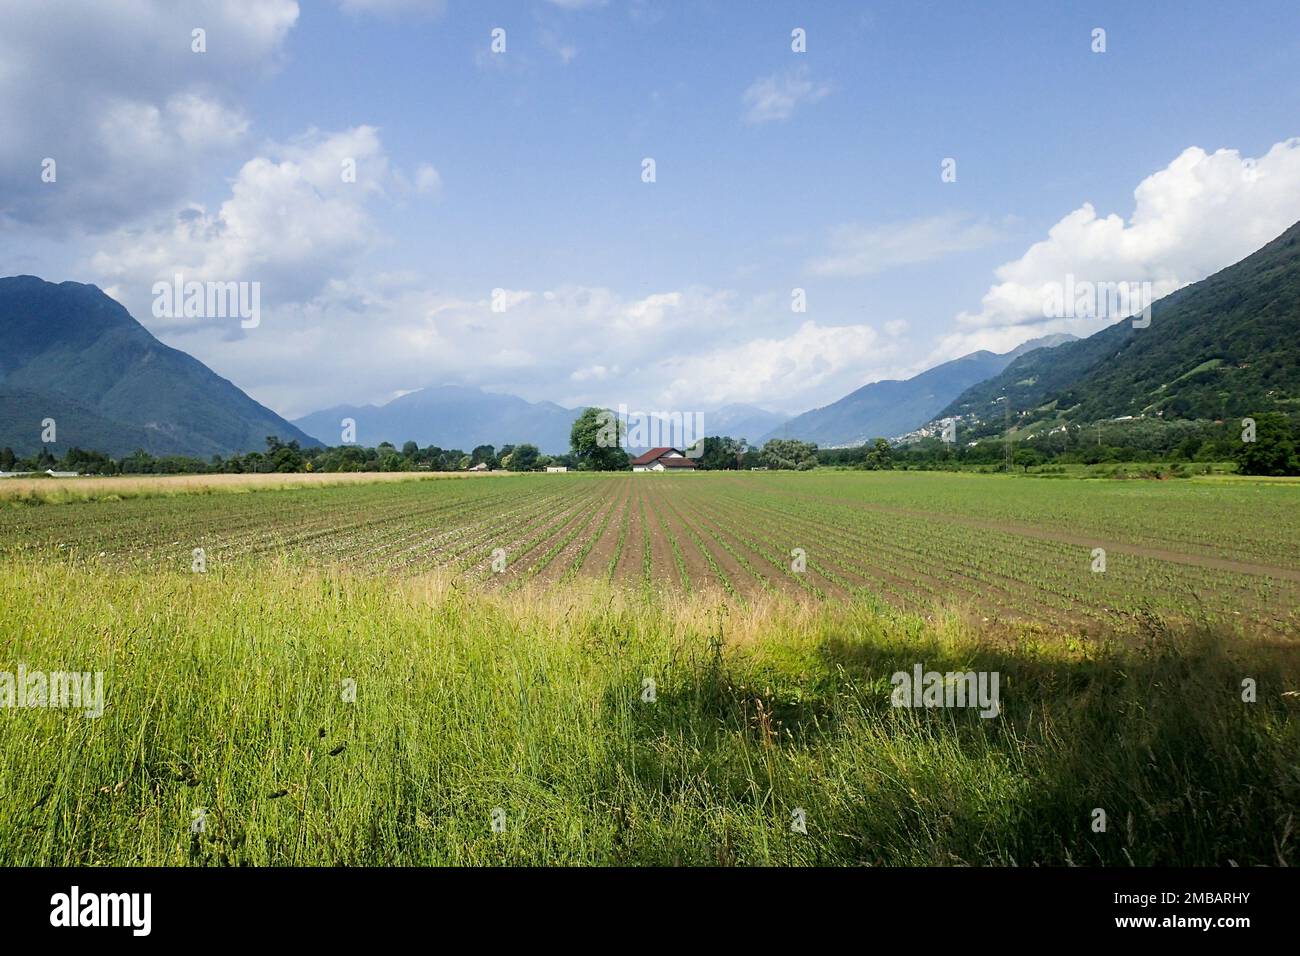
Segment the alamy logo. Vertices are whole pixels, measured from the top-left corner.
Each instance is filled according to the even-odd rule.
[[[0,708],[18,709],[31,708],[47,708],[80,709],[85,717],[98,718],[104,713],[103,672],[56,672],[30,671],[20,663],[16,673],[0,670]]]
[[[1066,275],[1064,283],[1051,282],[1047,285],[1043,301],[1043,314],[1045,318],[1071,319],[1080,318],[1119,318],[1133,317],[1133,328],[1145,328],[1151,325],[1151,308],[1154,297],[1152,283],[1148,281],[1124,281],[1106,282],[1078,281],[1072,273]]]
[[[56,927],[131,927],[134,937],[148,936],[151,931],[151,893],[81,893],[78,886],[73,885],[69,893],[56,893],[51,898],[50,925]]]
[[[654,448],[674,448],[682,450],[687,458],[698,458],[703,453],[704,417],[702,412],[663,411],[629,412],[626,404],[619,403],[617,412],[603,410],[598,417],[597,445],[603,447]]]
[[[891,706],[914,708],[923,707],[970,708],[979,707],[981,718],[994,718],[1000,713],[999,694],[1000,672],[950,672],[924,671],[922,664],[917,663],[911,673],[900,671],[893,674],[890,682],[895,687],[891,695]]]
[[[152,314],[157,318],[241,318],[241,328],[254,328],[260,325],[260,281],[216,282],[185,281],[179,272],[173,282],[159,281],[152,286],[153,301]]]

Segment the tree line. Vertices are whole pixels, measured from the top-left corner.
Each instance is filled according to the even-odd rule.
[[[72,447],[60,458],[44,447],[37,454],[20,458],[8,447],[0,448],[0,472],[76,471],[85,474],[159,474],[320,472],[467,471],[477,467],[527,473],[558,465],[577,471],[628,471],[632,464],[620,431],[617,441],[602,440],[600,429],[606,426],[599,409],[589,408],[573,423],[568,454],[544,455],[535,444],[478,445],[469,451],[405,442],[400,448],[386,441],[371,448],[355,445],[309,448],[268,435],[265,450],[206,460],[182,456],[155,456],[143,450],[115,459],[103,453]],[[1196,463],[1234,461],[1242,475],[1300,475],[1300,423],[1280,413],[1263,413],[1254,417],[1253,441],[1236,422],[1156,422],[1145,420],[1086,426],[1067,424],[1013,442],[1012,466],[1024,471],[1053,464],[1096,464],[1153,461]],[[1006,466],[1006,440],[986,438],[967,444],[930,438],[899,446],[883,438],[846,448],[820,448],[814,443],[782,438],[769,440],[760,448],[751,447],[744,438],[705,437],[693,457],[699,470],[809,470],[820,465],[876,470],[999,469]]]

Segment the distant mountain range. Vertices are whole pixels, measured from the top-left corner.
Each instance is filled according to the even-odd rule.
[[[1300,223],[1246,259],[1153,304],[1150,327],[1136,329],[1128,318],[1082,341],[1063,334],[1033,340],[1008,353],[975,352],[906,379],[872,382],[829,405],[789,418],[751,405],[729,405],[704,414],[705,434],[747,438],[753,446],[775,437],[792,437],[831,446],[897,437],[947,417],[963,417],[967,438],[1000,432],[1006,419],[1002,396],[1008,395],[1019,427],[1042,421],[1088,422],[1120,417],[1229,419],[1267,410],[1300,410],[1300,228]],[[73,445],[121,457],[140,447],[156,455],[227,456],[264,448],[267,435],[308,446],[342,443],[343,419],[355,420],[357,443],[406,442],[467,450],[481,444],[534,443],[547,453],[567,452],[571,425],[581,410],[452,384],[422,388],[380,405],[340,405],[288,422],[188,355],[160,343],[118,303],[92,285],[20,276],[0,279],[0,444],[28,456],[46,444],[57,456]],[[57,441],[41,442],[44,419],[55,419]]]
[[[1149,327],[1136,328],[1128,318],[1085,339],[1021,356],[996,375],[969,388],[936,414],[935,418],[964,416],[973,423],[972,438],[1002,429],[1006,415],[1000,396],[1008,395],[1019,427],[1049,418],[1084,423],[1130,416],[1134,417],[1223,420],[1270,410],[1296,411],[1300,404],[1300,224],[1294,225],[1276,239],[1238,263],[1153,303]]]
[[[1049,349],[1077,340],[1073,335],[1057,334],[1032,340],[1007,353],[975,352],[944,363],[905,380],[884,380],[870,383],[829,405],[803,413],[763,435],[761,441],[780,436],[814,442],[824,447],[858,445],[877,437],[894,438],[914,430],[934,418],[937,413],[968,388],[997,374],[1020,356],[1038,349]]]
[[[39,451],[43,444],[58,456],[74,445],[120,457],[140,448],[157,455],[181,454],[204,458],[264,449],[267,435],[313,447],[317,442],[185,353],[162,344],[114,300],[94,286],[71,282],[56,284],[31,276],[0,278],[0,444],[24,456]],[[54,419],[56,442],[42,442],[42,420]]]
[[[356,422],[356,442],[367,446],[386,441],[399,446],[410,439],[420,445],[469,450],[481,444],[536,444],[543,453],[560,454],[569,452],[571,426],[584,409],[568,408],[549,402],[533,403],[512,395],[493,393],[472,387],[445,385],[420,388],[381,405],[342,405],[315,412],[295,420],[294,424],[328,445],[340,443],[344,419]],[[783,416],[750,405],[734,404],[703,414],[705,434],[744,437],[764,433],[783,421]]]
[[[352,419],[356,424],[355,442],[369,447],[385,441],[398,445],[413,440],[422,447],[432,445],[447,449],[456,448],[468,451],[477,446],[531,443],[549,455],[568,452],[571,426],[582,410],[568,409],[551,402],[531,403],[516,396],[486,392],[479,388],[447,385],[417,389],[381,405],[339,405],[298,418],[294,424],[329,445],[340,445],[343,419]]]
[[[705,433],[709,436],[720,437],[745,438],[752,444],[756,444],[761,437],[770,433],[789,420],[790,416],[772,412],[747,404],[731,404],[704,414]]]
[[[418,389],[382,405],[342,405],[312,413],[291,424],[188,355],[161,343],[118,303],[91,284],[47,282],[34,276],[0,277],[0,444],[25,457],[45,447],[58,456],[73,446],[121,457],[141,448],[153,455],[230,456],[263,449],[270,434],[308,447],[341,444],[343,419],[356,421],[355,441],[366,445],[413,440],[420,444],[468,450],[480,444],[534,443],[546,453],[568,452],[571,426],[582,410],[462,386],[444,385]],[[755,436],[781,423],[783,417],[751,405],[730,405],[703,415],[707,434]],[[42,421],[54,420],[55,441],[42,441]]]

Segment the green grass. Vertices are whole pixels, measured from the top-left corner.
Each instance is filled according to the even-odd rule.
[[[1171,630],[1151,618],[1142,637],[1125,644],[1050,638],[1035,630],[980,637],[953,619],[908,616],[865,598],[831,604],[729,605],[716,594],[679,598],[569,583],[562,594],[522,590],[508,596],[468,592],[454,579],[395,582],[262,561],[215,567],[211,573],[121,571],[13,557],[0,564],[0,604],[7,627],[0,645],[0,669],[105,670],[106,713],[97,720],[58,710],[0,710],[0,865],[613,864],[1295,864],[1294,811],[1300,804],[1300,709],[1282,694],[1297,687],[1295,655],[1201,631]],[[1002,717],[986,721],[969,710],[892,709],[888,676],[919,662],[933,670],[997,670],[1002,676]],[[1242,678],[1258,681],[1258,702],[1241,701]],[[1096,807],[1108,811],[1107,833],[1090,829]],[[807,834],[790,830],[795,808],[806,812]],[[493,808],[505,810],[505,833],[490,829]],[[658,685],[654,704],[640,699],[646,677]],[[342,681],[356,680],[356,702],[342,700]],[[206,810],[204,833],[190,832],[199,808]]]

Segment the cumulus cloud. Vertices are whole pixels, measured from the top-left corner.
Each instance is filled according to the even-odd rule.
[[[242,164],[227,199],[213,210],[192,202],[170,217],[144,228],[123,229],[106,237],[90,262],[97,275],[112,283],[135,314],[141,314],[153,283],[181,274],[189,281],[258,281],[265,301],[275,304],[310,301],[332,283],[349,276],[360,254],[383,239],[372,220],[369,202],[409,190],[410,182],[391,167],[375,127],[364,126],[328,134],[313,130],[285,144],[268,144],[267,152]],[[437,171],[428,165],[415,174],[416,185],[424,192],[437,186]],[[177,329],[187,328],[182,320],[175,320]]]
[[[951,254],[981,248],[1001,239],[1001,230],[993,224],[956,215],[942,215],[875,227],[844,225],[832,230],[826,254],[809,261],[806,271],[818,276],[863,276],[879,273],[895,267],[930,261]]]
[[[874,329],[868,325],[823,326],[809,319],[788,335],[758,338],[733,346],[725,346],[698,354],[673,355],[652,365],[654,375],[663,377],[664,385],[659,391],[661,405],[680,408],[697,402],[706,407],[733,402],[752,403],[791,411],[836,398],[872,379],[872,368],[879,369],[879,361],[892,355],[891,349],[882,346]]]
[[[414,186],[417,192],[423,195],[436,196],[441,193],[442,185],[441,177],[437,169],[428,163],[419,165],[416,171]]]
[[[868,325],[831,326],[808,322],[791,331],[786,314],[773,315],[726,289],[686,288],[627,298],[607,288],[567,284],[543,290],[506,289],[506,311],[494,311],[493,289],[471,298],[436,293],[403,277],[358,276],[329,282],[310,300],[280,304],[242,342],[213,324],[199,325],[184,338],[183,347],[278,411],[292,417],[335,404],[387,401],[395,390],[438,384],[470,385],[575,407],[591,405],[700,410],[739,400],[799,412],[812,403],[832,401],[871,378],[894,371],[878,367],[893,354]],[[312,376],[285,375],[288,367],[311,367]]]
[[[0,173],[6,184],[0,219],[53,231],[110,229],[177,199],[224,154],[237,147],[249,128],[246,116],[230,104],[233,92],[275,65],[283,40],[296,21],[299,7],[291,0],[136,0],[132,2],[69,0],[53,6],[43,0],[9,0],[0,39]],[[207,31],[207,53],[193,53],[191,35],[197,27]],[[42,160],[54,159],[57,178],[52,184],[41,180]]]
[[[792,331],[788,309],[711,287],[668,288],[636,296],[579,284],[461,294],[439,293],[425,275],[377,271],[375,254],[391,241],[382,227],[382,206],[441,194],[442,176],[428,161],[401,168],[389,158],[377,129],[365,125],[255,144],[253,118],[237,105],[252,82],[274,70],[300,9],[294,0],[67,0],[54,8],[42,0],[11,0],[0,36],[0,174],[0,219],[22,227],[23,252],[58,249],[77,278],[97,282],[157,334],[192,354],[281,412],[294,416],[342,401],[383,401],[402,390],[442,382],[475,385],[573,405],[627,403],[650,407],[746,400],[803,405],[810,393],[829,399],[860,384],[868,366],[883,354],[870,326],[805,324]],[[180,273],[186,281],[259,282],[263,321],[245,331],[229,320],[153,317],[153,286]],[[827,93],[802,70],[760,82],[749,104],[757,122],[775,119]],[[442,0],[339,0],[340,9],[354,15],[442,13]],[[41,158],[57,159],[58,182],[41,184]],[[205,29],[207,53],[191,51],[191,30]],[[572,60],[574,46],[553,37],[555,55]],[[604,5],[560,0],[568,8]]]
[[[817,102],[830,93],[830,84],[813,82],[807,67],[801,67],[774,74],[757,80],[746,89],[742,97],[745,122],[754,125],[789,119],[801,104]]]
[[[1021,257],[996,269],[997,281],[983,297],[980,310],[957,315],[958,330],[942,340],[935,358],[946,358],[980,348],[1007,349],[1036,336],[1063,330],[1084,336],[1116,320],[1114,316],[1079,319],[1044,318],[1044,302],[1072,276],[1075,282],[1148,283],[1157,299],[1241,260],[1300,220],[1300,137],[1274,144],[1261,158],[1243,157],[1237,150],[1222,149],[1209,153],[1198,147],[1187,148],[1165,168],[1145,178],[1134,191],[1135,209],[1127,220],[1115,213],[1100,217],[1091,203],[1085,203],[1050,227],[1047,238],[1031,246]]]

